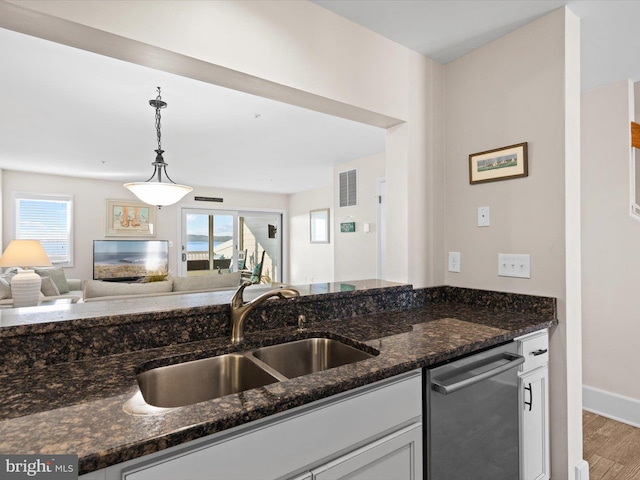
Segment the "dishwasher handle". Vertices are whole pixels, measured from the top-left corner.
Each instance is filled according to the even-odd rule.
[[[466,387],[470,386],[492,377],[498,375],[524,363],[526,359],[522,356],[510,353],[503,353],[496,359],[504,359],[509,360],[508,362],[492,369],[486,371],[482,373],[451,384],[447,384],[434,380],[431,381],[431,389],[444,395],[448,395]]]

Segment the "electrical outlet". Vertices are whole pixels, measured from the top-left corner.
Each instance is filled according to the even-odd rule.
[[[461,256],[460,252],[449,252],[448,261],[448,271],[450,272],[454,272],[459,273],[461,268]]]
[[[487,205],[487,207],[478,207],[478,220],[477,225],[480,227],[485,227],[490,225],[490,209]]]
[[[498,275],[502,276],[522,278],[530,278],[530,255],[526,254],[498,254]]]

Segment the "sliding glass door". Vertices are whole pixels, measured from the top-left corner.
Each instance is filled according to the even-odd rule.
[[[209,209],[191,209],[183,208],[182,213],[182,255],[180,265],[180,275],[187,276],[219,274],[238,271],[243,272],[243,278],[254,283],[270,283],[282,281],[281,259],[282,255],[282,214],[278,212],[233,211]]]
[[[229,271],[234,259],[234,234],[237,230],[237,217],[236,212],[183,209],[182,217],[182,275],[199,275]]]

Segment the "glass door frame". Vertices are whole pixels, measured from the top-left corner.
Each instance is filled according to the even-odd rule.
[[[181,246],[178,257],[178,275],[183,276],[187,276],[186,250],[187,243],[186,220],[188,214],[217,215],[229,215],[233,216],[233,227],[234,243],[232,265],[238,265],[238,256],[240,236],[240,217],[253,215],[258,216],[271,214],[277,216],[277,235],[279,235],[279,251],[278,251],[280,267],[278,271],[278,278],[273,278],[272,282],[285,282],[288,278],[288,258],[285,257],[285,252],[288,251],[288,236],[285,226],[287,223],[287,211],[278,209],[242,208],[205,208],[189,206],[185,206],[179,209],[179,229],[178,238],[180,238]]]
[[[224,215],[233,217],[233,243],[234,245],[232,257],[232,265],[237,265],[238,257],[237,253],[238,251],[237,245],[239,222],[239,218],[238,211],[230,210],[183,207],[180,211],[180,232],[179,236],[181,243],[180,256],[178,259],[178,275],[187,277],[187,262],[186,258],[187,236],[187,215],[205,215],[209,216]],[[209,260],[212,262],[213,258]]]

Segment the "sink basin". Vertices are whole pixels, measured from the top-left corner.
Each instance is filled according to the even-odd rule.
[[[318,337],[299,340],[237,353],[226,354],[153,368],[137,374],[137,380],[140,391],[127,401],[123,409],[128,413],[134,415],[149,415],[160,414],[169,409],[198,403],[289,379],[372,358],[374,355],[335,339]]]
[[[293,378],[360,361],[374,357],[371,354],[330,338],[310,338],[257,349],[252,353],[255,357],[288,378]]]
[[[228,354],[172,365],[155,368],[138,374],[137,379],[143,397],[147,404],[157,407],[178,407],[192,404],[259,387],[279,381],[279,379],[267,372],[245,356],[238,354]]]

